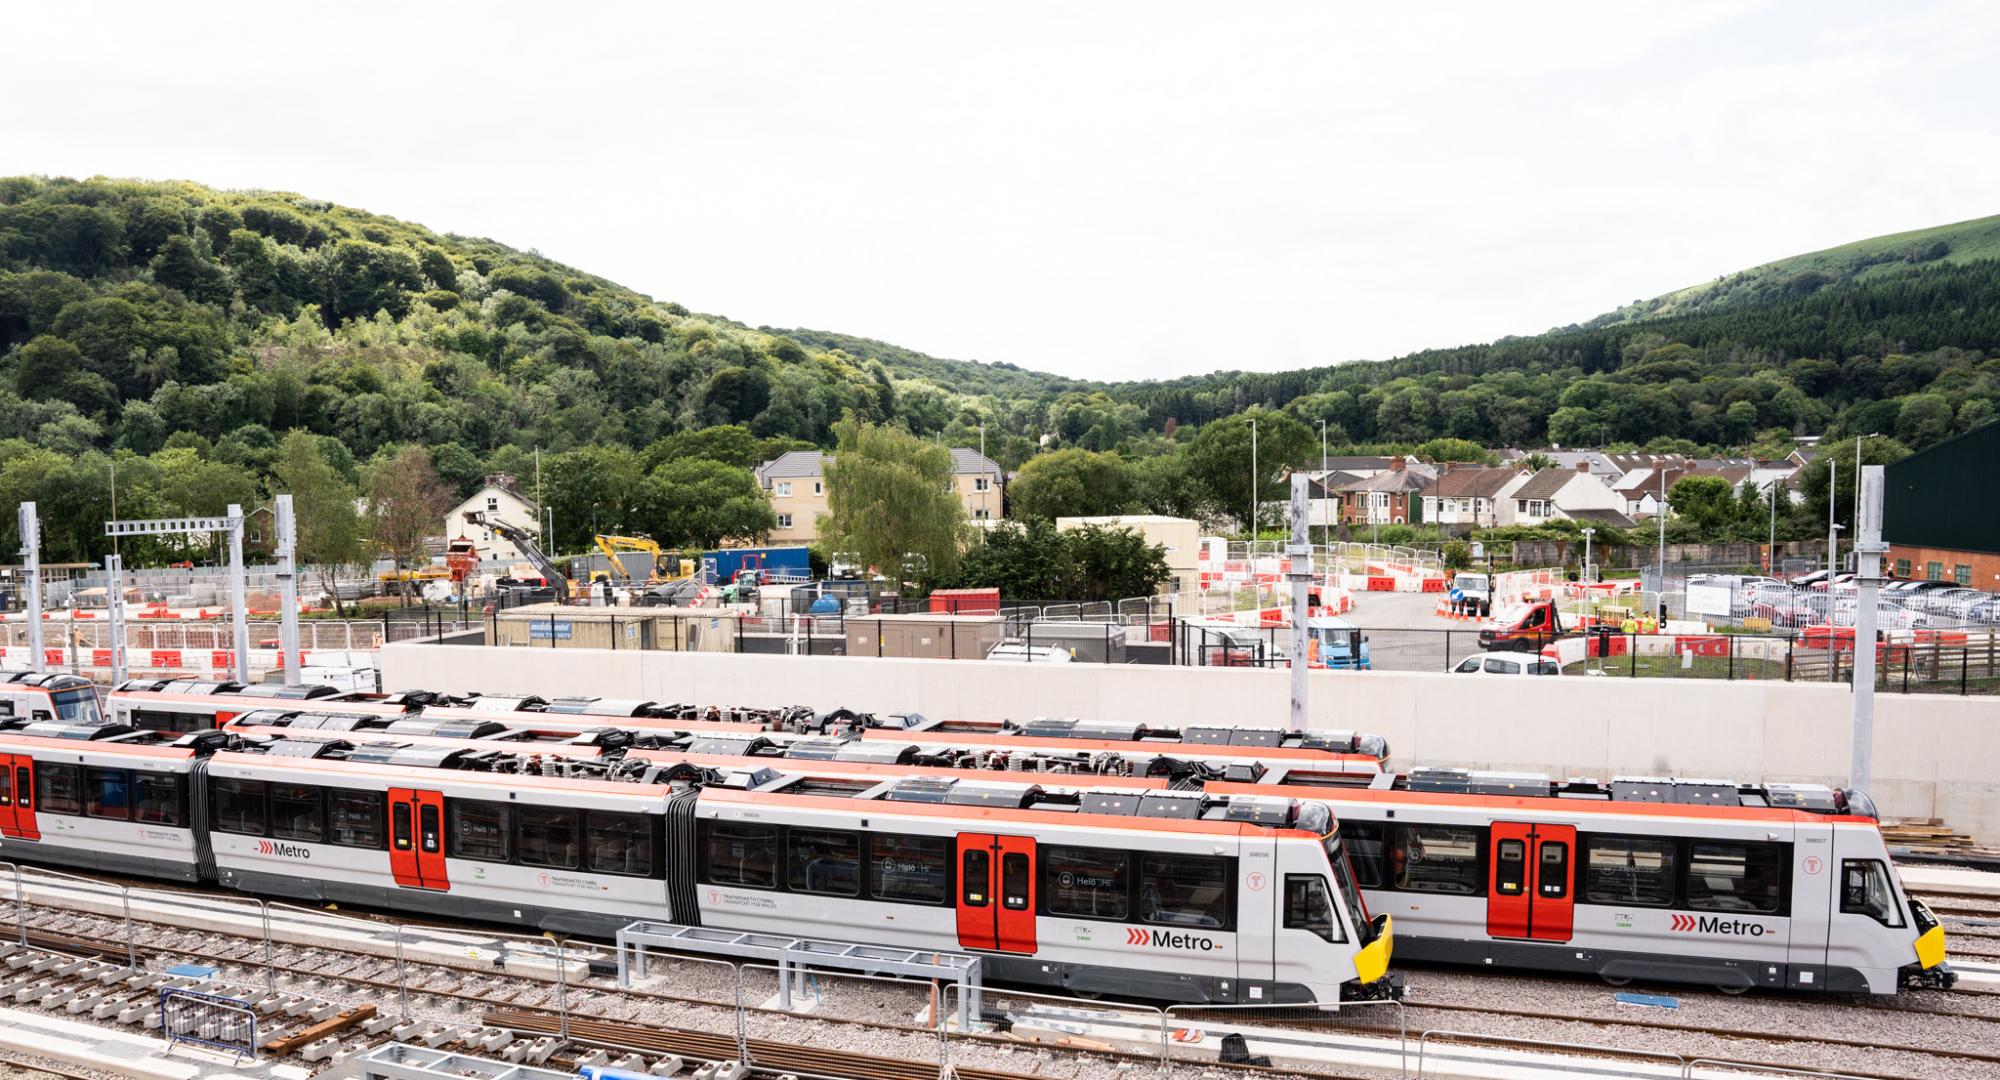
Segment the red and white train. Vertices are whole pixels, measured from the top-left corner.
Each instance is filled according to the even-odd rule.
[[[227,731],[176,733],[16,720],[0,727],[6,799],[0,806],[0,852],[10,859],[218,884],[262,895],[367,905],[602,935],[640,919],[981,953],[991,979],[1183,1001],[1333,1001],[1390,992],[1391,921],[1367,918],[1325,805],[1307,800],[1120,788],[1060,791],[1013,780],[878,776],[761,766],[707,769],[628,758],[535,757],[479,741],[354,742],[331,738],[244,738]]]

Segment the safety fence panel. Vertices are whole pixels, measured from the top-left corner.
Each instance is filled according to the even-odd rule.
[[[160,991],[159,1004],[162,1032],[170,1044],[186,1043],[226,1052],[248,1058],[254,1058],[257,1050],[256,1013],[249,1001],[177,988],[165,988]]]

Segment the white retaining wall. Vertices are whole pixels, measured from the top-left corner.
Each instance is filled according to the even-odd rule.
[[[1396,763],[1521,770],[1567,776],[1657,775],[1844,784],[1848,765],[1850,697],[1845,687],[1694,679],[1512,678],[1409,672],[1312,671],[1309,726],[1379,732],[1388,737]],[[1175,725],[1206,722],[1282,725],[1287,717],[1289,672],[1281,670],[930,660],[448,646],[402,643],[381,650],[383,688],[594,695],[706,704],[773,706],[796,704],[986,720],[1054,715]],[[1937,817],[1987,843],[2000,842],[2000,697],[1878,694],[1872,791],[1885,817]]]

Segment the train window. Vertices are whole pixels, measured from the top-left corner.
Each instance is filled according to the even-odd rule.
[[[12,806],[12,770],[0,765],[0,807]]]
[[[224,778],[214,780],[213,793],[214,826],[217,831],[256,836],[266,836],[265,784],[261,781]]]
[[[519,861],[524,865],[561,869],[576,869],[579,864],[579,812],[573,809],[531,806],[522,806],[517,809],[515,816],[515,839]]]
[[[134,820],[141,823],[176,827],[181,825],[185,818],[184,786],[181,777],[169,775],[136,773],[134,779]]]
[[[1782,897],[1782,874],[1785,857],[1780,844],[1728,844],[1695,842],[1691,847],[1686,879],[1688,906],[1695,909],[1773,913],[1780,911]]]
[[[1233,875],[1229,860],[1216,857],[1163,854],[1141,855],[1140,867],[1139,918],[1144,922],[1163,925],[1226,928],[1230,921],[1230,882]]]
[[[423,853],[438,853],[442,846],[442,808],[434,802],[423,802],[418,805],[419,831],[419,850]]]
[[[121,769],[86,768],[84,774],[86,803],[85,810],[88,816],[116,820],[129,820],[131,813],[130,795],[131,781],[130,773]]]
[[[787,837],[788,869],[788,887],[795,892],[842,896],[858,896],[860,892],[860,840],[856,833],[793,827]]]
[[[41,812],[74,815],[82,813],[81,783],[78,766],[42,763],[36,768],[35,777]]]
[[[409,851],[412,847],[412,816],[409,802],[397,801],[391,805],[392,844],[394,851]]]
[[[653,871],[654,834],[653,819],[645,814],[592,811],[585,815],[588,867],[591,872],[644,877],[651,876]]]
[[[1284,928],[1306,930],[1329,942],[1343,941],[1344,937],[1333,915],[1333,909],[1324,878],[1315,874],[1286,874],[1285,879]]]
[[[962,902],[964,906],[984,907],[989,905],[988,890],[990,886],[990,852],[982,849],[970,849],[963,852],[963,870],[961,877],[963,891]]]
[[[1676,849],[1672,840],[1638,837],[1597,835],[1585,838],[1584,901],[1591,903],[1670,907],[1675,901]]]
[[[1046,914],[1117,920],[1128,918],[1128,876],[1131,857],[1126,852],[1049,846],[1042,851],[1044,909]]]
[[[707,836],[704,848],[705,882],[716,884],[771,889],[777,888],[778,841],[776,829],[770,826],[717,822],[707,824]]]
[[[311,842],[320,842],[323,838],[322,806],[318,787],[303,785],[274,783],[268,787],[270,834],[273,838]]]
[[[1502,896],[1515,896],[1523,893],[1525,878],[1525,841],[1509,839],[1501,841],[1497,850],[1497,862],[1494,875],[1495,894]]]
[[[1538,895],[1542,898],[1551,900],[1562,899],[1568,895],[1568,868],[1569,856],[1567,843],[1543,841],[1540,845],[1540,867],[1537,875]]]
[[[385,845],[386,836],[384,806],[385,798],[382,793],[344,790],[332,790],[327,793],[328,840],[336,845],[380,851]]]
[[[1902,927],[1904,923],[1896,904],[1887,869],[1881,861],[1848,859],[1842,861],[1842,886],[1840,908],[1841,913],[1865,915],[1888,927]]]
[[[1001,895],[1004,907],[1009,910],[1025,910],[1029,907],[1030,889],[1029,859],[1025,853],[1007,852],[1002,854]]]
[[[510,858],[511,810],[502,803],[453,799],[448,802],[449,824],[447,849],[449,857],[492,862],[508,862]]]
[[[22,765],[17,765],[15,772],[15,788],[17,799],[17,805],[22,808],[32,808],[35,802],[36,797],[33,791],[32,773],[29,767]]]
[[[1396,829],[1392,859],[1395,869],[1395,886],[1398,890],[1473,895],[1483,894],[1485,884],[1481,857],[1485,829],[1438,826],[1402,826]]]
[[[950,889],[950,840],[940,837],[875,834],[870,837],[870,895],[879,900],[927,904],[941,904],[947,901]]]
[[[1361,888],[1378,889],[1386,886],[1385,856],[1387,847],[1386,826],[1380,823],[1344,821],[1338,826],[1341,845],[1346,851],[1357,883]]]

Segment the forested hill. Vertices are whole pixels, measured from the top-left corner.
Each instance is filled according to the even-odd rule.
[[[1581,325],[1588,327],[1602,327],[1661,317],[1719,312],[1768,305],[1801,298],[1828,286],[1860,280],[1880,280],[1921,266],[1958,264],[2000,259],[2000,214],[1953,224],[1881,236],[1776,261],[1620,308]]]
[[[186,182],[0,178],[0,505],[31,497],[68,508],[81,552],[106,514],[92,503],[116,455],[121,509],[138,505],[125,486],[146,465],[163,477],[196,476],[159,509],[202,514],[226,493],[251,502],[291,433],[302,433],[349,483],[403,445],[423,446],[447,483],[464,492],[488,471],[527,474],[536,450],[565,469],[557,531],[571,541],[599,510],[629,502],[630,481],[679,456],[740,468],[788,447],[831,444],[831,425],[848,414],[955,445],[974,445],[983,423],[989,452],[1011,469],[1048,450],[1115,452],[1149,478],[1141,489],[1091,504],[1183,512],[1244,502],[1215,488],[1244,470],[1217,465],[1207,486],[1187,481],[1197,429],[1257,407],[1337,445],[1405,446],[1447,436],[1486,446],[1601,443],[1773,453],[1798,433],[1889,433],[1918,448],[2000,414],[2000,258],[2000,218],[1890,237],[1776,263],[1639,310],[1536,336],[1278,373],[1224,372],[1157,382],[1099,383],[1034,372],[1035,356],[962,363],[835,332],[760,330],[690,311],[530,253],[288,193],[217,190]],[[1317,438],[1279,439],[1276,418],[1259,427],[1272,468],[1317,452]]]

